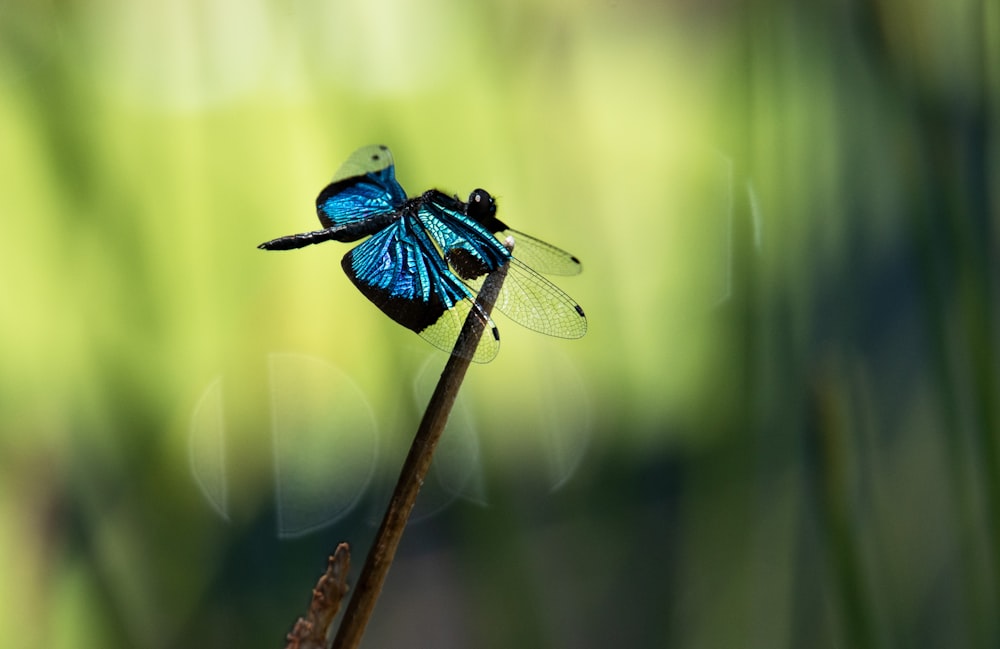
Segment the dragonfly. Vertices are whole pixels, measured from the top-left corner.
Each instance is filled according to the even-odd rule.
[[[497,218],[496,200],[483,188],[472,191],[467,202],[434,188],[411,198],[396,180],[394,160],[387,145],[371,145],[358,149],[346,160],[316,198],[316,210],[323,229],[280,237],[257,246],[266,250],[290,250],[331,240],[349,243],[365,239],[342,257],[342,268],[361,293],[394,321],[413,331],[438,348],[451,353],[467,317],[479,319],[485,331],[469,359],[482,363],[492,361],[499,349],[499,331],[489,314],[475,301],[487,275],[508,263],[508,270],[494,308],[526,328],[555,337],[573,339],[582,337],[587,331],[587,319],[581,305],[539,273],[574,276],[583,270],[580,261],[570,253],[513,229]],[[514,237],[513,254],[501,241]]]

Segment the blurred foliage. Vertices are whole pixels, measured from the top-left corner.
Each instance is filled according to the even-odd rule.
[[[381,141],[393,147],[399,179],[411,194],[433,187],[460,194],[485,186],[511,225],[576,253],[585,274],[557,281],[587,309],[591,330],[581,342],[546,339],[498,318],[504,346],[496,362],[472,370],[454,423],[367,636],[366,646],[469,647],[995,647],[999,643],[1000,491],[997,250],[1000,245],[1000,8],[988,1],[682,2],[367,3],[178,1],[18,3],[0,2],[0,205],[6,236],[0,267],[0,625],[12,647],[280,646],[337,541],[348,540],[360,562],[423,404],[418,396],[444,357],[381,315],[342,276],[340,243],[279,255],[254,248],[274,236],[318,228],[312,200],[343,159],[358,146]]]

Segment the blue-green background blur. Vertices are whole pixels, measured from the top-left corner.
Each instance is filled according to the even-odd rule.
[[[0,1],[0,645],[14,647],[276,647],[305,607],[328,554],[342,540],[354,546],[354,580],[422,408],[414,387],[432,382],[445,356],[380,314],[342,275],[339,242],[280,254],[255,249],[265,239],[318,228],[312,200],[351,150],[371,142],[391,145],[400,181],[411,194],[435,187],[462,195],[480,186],[497,195],[503,220],[581,257],[584,274],[555,281],[586,308],[591,331],[578,342],[545,338],[497,316],[504,344],[496,362],[471,368],[463,399],[365,638],[366,647],[995,647],[1000,645],[1000,414],[997,255],[1000,237],[1000,5],[986,0],[713,1],[359,2],[233,0]]]

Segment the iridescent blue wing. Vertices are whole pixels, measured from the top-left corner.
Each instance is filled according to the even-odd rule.
[[[352,228],[352,234],[356,234],[354,240],[381,229],[385,224],[385,217],[396,212],[406,200],[406,194],[395,178],[393,157],[388,147],[381,145],[372,145],[356,150],[338,170],[330,183],[321,192],[316,200],[317,215],[325,228],[372,222],[371,232],[361,228]]]
[[[466,215],[461,202],[433,190],[424,194],[417,216],[453,270],[474,292],[478,292],[487,274],[502,265],[511,255],[487,227]],[[519,241],[515,239],[514,251],[506,278],[501,288],[495,307],[520,325],[538,332],[561,338],[580,338],[587,332],[587,320],[582,308],[567,294],[519,260]]]
[[[504,240],[509,236],[515,239],[514,257],[520,260],[527,266],[537,272],[546,274],[567,276],[579,274],[582,270],[582,264],[575,256],[555,246],[508,227],[504,222],[496,218],[496,203],[492,196],[483,189],[476,189],[470,195],[465,211],[466,215],[497,236],[500,240]]]
[[[494,358],[499,348],[499,334],[491,319],[475,302],[475,294],[452,274],[421,226],[410,215],[404,215],[348,252],[341,263],[347,275],[362,293],[392,319],[417,333],[438,348],[450,353],[470,312],[483,323],[485,330],[471,361],[488,362]]]
[[[395,178],[392,154],[385,145],[372,145],[356,150],[338,170],[333,179],[321,192],[316,200],[317,214],[325,229],[280,237],[260,244],[258,248],[270,250],[284,250],[295,249],[331,240],[352,242],[379,231],[394,220],[406,200],[406,194]]]
[[[499,240],[481,224],[465,216],[465,204],[455,198],[448,196],[437,190],[429,190],[420,197],[417,212],[417,217],[438,248],[460,277],[467,279],[483,275],[498,269],[511,255]]]

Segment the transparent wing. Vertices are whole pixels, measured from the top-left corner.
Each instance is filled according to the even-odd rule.
[[[514,257],[520,260],[526,265],[539,273],[564,276],[576,275],[582,272],[582,264],[575,256],[559,248],[519,231],[511,229],[505,229],[496,234],[503,241],[508,235],[515,240]]]
[[[497,328],[490,317],[474,302],[474,298],[470,297],[459,301],[450,309],[443,312],[434,324],[417,333],[426,340],[436,347],[450,354],[455,352],[455,345],[467,319],[472,312],[483,328],[483,333],[476,349],[470,360],[480,363],[486,363],[492,361],[499,351],[499,333]]]
[[[585,336],[588,326],[587,319],[581,306],[567,294],[518,259],[517,255],[518,249],[515,241],[515,257],[511,260],[506,280],[501,288],[495,307],[516,323],[534,331],[555,337],[573,339]],[[481,277],[465,281],[477,293],[484,281]]]

